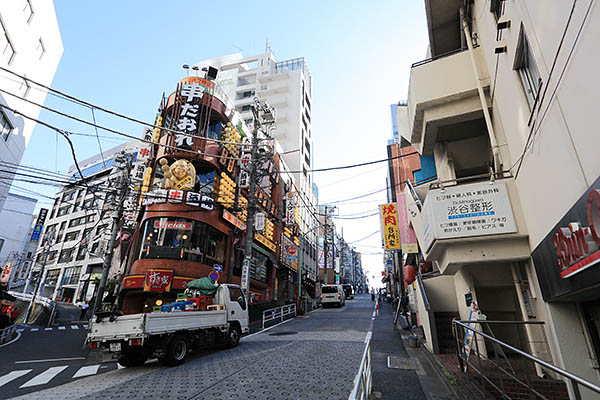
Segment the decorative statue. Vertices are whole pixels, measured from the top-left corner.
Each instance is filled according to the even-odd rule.
[[[196,178],[196,169],[190,161],[183,159],[176,160],[170,167],[167,160],[164,158],[160,160],[164,174],[164,185],[165,189],[189,190],[193,190]]]

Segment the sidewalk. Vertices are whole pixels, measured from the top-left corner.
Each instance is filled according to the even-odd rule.
[[[457,399],[449,385],[449,380],[445,377],[424,348],[411,348],[405,345],[405,339],[412,335],[409,331],[401,330],[395,331],[393,326],[394,320],[394,310],[390,304],[382,303],[379,315],[375,317],[372,332],[371,348],[373,383],[372,393],[369,399],[381,399],[450,400]]]

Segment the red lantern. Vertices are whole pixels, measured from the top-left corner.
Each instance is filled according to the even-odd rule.
[[[416,270],[415,266],[411,265],[405,265],[403,269],[404,275],[404,281],[409,284],[410,284],[415,281],[416,275]]]
[[[421,272],[424,273],[428,272],[432,270],[432,262],[430,261],[426,261],[421,263]]]

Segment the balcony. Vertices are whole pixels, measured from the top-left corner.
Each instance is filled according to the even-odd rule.
[[[513,178],[498,180],[492,184],[486,180],[473,183],[464,183],[443,188],[430,189],[428,184],[404,190],[408,216],[426,260],[434,263],[442,275],[454,275],[463,266],[526,260],[530,257],[529,239],[524,224],[523,214],[518,201],[517,190]]]
[[[408,111],[408,117],[410,141],[415,149],[423,155],[431,155],[439,134],[447,126],[454,126],[483,118],[483,114],[480,100],[478,96],[475,78],[468,51],[457,50],[451,53],[413,64],[411,71],[409,86]],[[481,48],[475,48],[475,57],[479,67],[479,71],[486,71],[484,58]],[[486,72],[482,76],[482,83],[484,90],[489,91],[489,77]]]

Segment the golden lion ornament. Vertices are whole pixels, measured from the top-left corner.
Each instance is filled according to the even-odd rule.
[[[193,190],[195,184],[196,174],[195,168],[190,161],[183,159],[176,160],[174,163],[169,166],[167,160],[164,158],[160,160],[161,167],[164,174],[164,185],[165,189],[189,190]]]

